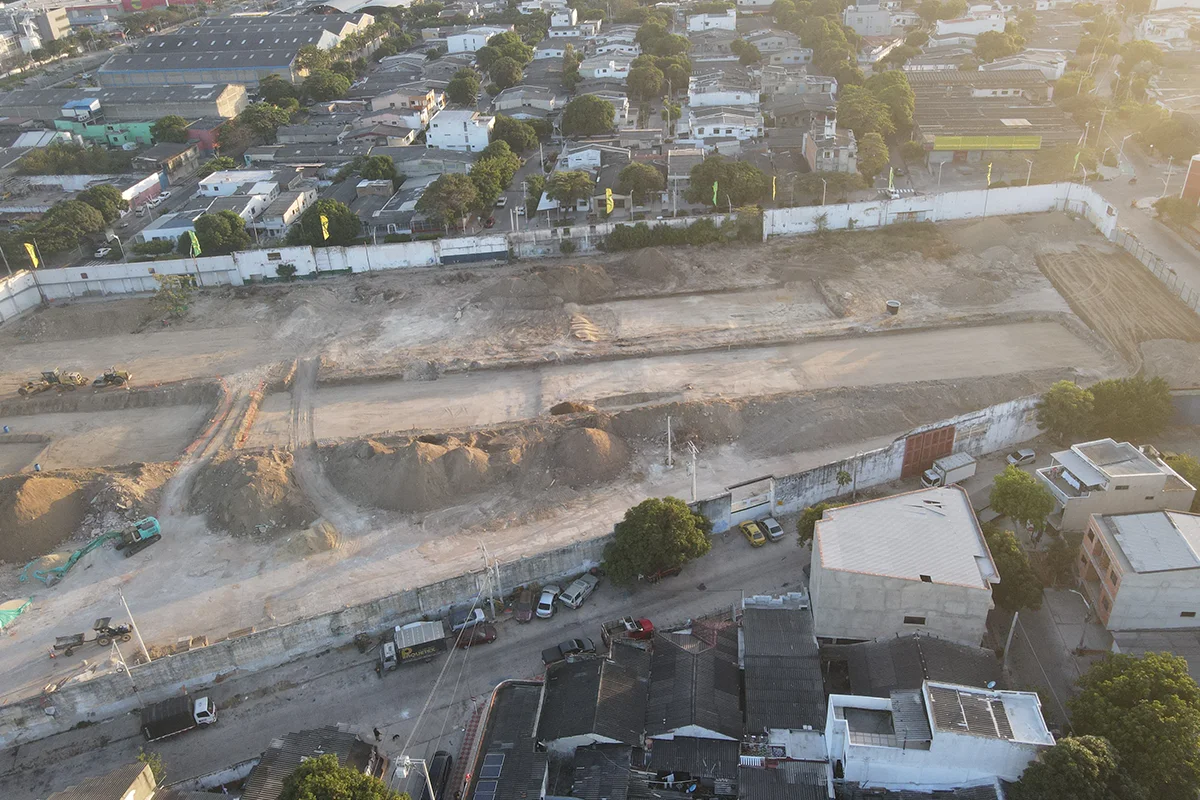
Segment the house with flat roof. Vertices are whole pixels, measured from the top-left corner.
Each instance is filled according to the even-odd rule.
[[[810,591],[816,635],[821,640],[868,640],[923,631],[972,645],[982,642],[989,610],[994,607],[991,588],[1000,577],[965,489],[955,486],[916,491],[827,510],[815,526],[810,579]]]
[[[1200,627],[1200,515],[1174,511],[1154,511],[1128,514],[1095,514],[1089,520],[1077,564],[1079,581],[1100,621],[1110,630],[1159,630]]]
[[[1036,470],[1035,475],[1055,498],[1055,509],[1047,520],[1054,529],[1067,532],[1085,530],[1092,514],[1124,514],[1165,510],[1188,510],[1197,491],[1151,450],[1144,452],[1130,443],[1118,443],[1109,438],[1073,445],[1070,449],[1053,453],[1050,465]]]
[[[477,152],[486,149],[490,140],[490,134],[495,124],[495,117],[472,110],[462,110],[448,109],[440,111],[431,119],[426,138],[427,147],[470,152]]]
[[[992,690],[926,681],[919,690],[896,690],[888,698],[830,694],[825,736],[836,775],[840,768],[845,780],[884,789],[934,792],[969,786],[994,784],[996,780],[1016,781],[1038,754],[1056,743],[1042,715],[1041,703],[1036,693]]]

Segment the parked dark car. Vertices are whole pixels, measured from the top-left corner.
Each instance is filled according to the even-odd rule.
[[[584,637],[566,640],[556,646],[543,650],[542,655],[543,663],[547,665],[585,654],[596,654],[595,646],[591,639]]]
[[[664,578],[671,577],[678,575],[682,572],[682,566],[675,566],[658,571],[658,572],[642,576],[643,580],[649,583],[656,583]]]
[[[492,624],[484,624],[475,626],[469,629],[460,632],[458,639],[457,646],[462,649],[469,648],[473,646],[490,643],[496,640],[497,636],[497,630]]]
[[[435,791],[435,798],[439,799],[444,797],[444,791],[451,773],[452,757],[447,751],[437,751],[427,764],[429,782]],[[425,785],[422,791],[421,800],[435,800],[429,797],[429,786]]]
[[[514,605],[514,618],[519,623],[527,623],[531,621],[533,617],[534,607],[534,597],[531,589],[527,588],[521,590]]]

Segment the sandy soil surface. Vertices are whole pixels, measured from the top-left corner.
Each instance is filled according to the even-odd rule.
[[[344,438],[382,431],[460,429],[540,416],[563,399],[592,403],[610,410],[644,403],[647,397],[657,402],[710,400],[883,383],[963,378],[1069,366],[1085,371],[1103,368],[1106,358],[1056,322],[1033,322],[965,328],[960,330],[883,334],[768,348],[758,348],[453,375],[434,381],[391,381],[317,389],[315,433],[318,439]],[[264,402],[251,443],[259,446],[285,444],[291,401],[287,395],[273,395]]]
[[[46,443],[12,443],[0,441],[0,475],[15,473],[32,466],[39,454],[48,447]]]
[[[188,405],[92,412],[58,413],[23,416],[0,417],[0,423],[8,425],[14,433],[31,433],[49,436],[53,440],[38,459],[44,468],[104,466],[138,461],[151,462],[174,460],[193,439],[209,417],[212,408],[201,405]]]

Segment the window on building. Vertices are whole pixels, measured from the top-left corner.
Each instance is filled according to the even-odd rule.
[[[88,274],[86,273],[80,273],[80,279],[84,280],[88,279]]]
[[[922,574],[918,577],[920,577],[921,582],[932,583],[932,578],[928,575]]]
[[[1111,603],[1106,595],[1101,597],[1100,604],[1103,610],[1107,611],[1111,610]]]
[[[1118,491],[1127,490],[1129,489],[1129,485],[1117,485],[1113,488]]]
[[[1154,494],[1149,496],[1145,496],[1144,499],[1148,501],[1153,501],[1155,498]]]
[[[1087,563],[1087,559],[1086,555],[1081,553],[1080,557],[1080,561],[1083,565]]]
[[[1110,570],[1108,574],[1109,579],[1110,583],[1116,585],[1118,582],[1118,577],[1115,571]]]
[[[904,624],[915,625],[926,625],[926,616],[904,616]]]
[[[1095,540],[1095,535],[1093,531],[1088,531],[1087,534],[1087,539],[1090,543],[1091,542]]]
[[[1195,618],[1197,614],[1195,611],[1185,611],[1180,613],[1180,618]]]

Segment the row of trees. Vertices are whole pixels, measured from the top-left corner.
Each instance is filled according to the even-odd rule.
[[[119,150],[109,150],[97,145],[85,146],[69,142],[55,142],[43,148],[33,149],[19,160],[18,169],[22,174],[35,175],[99,174],[123,172],[129,165],[130,159],[128,154]]]
[[[0,245],[12,263],[26,263],[30,260],[23,243],[34,242],[42,257],[75,248],[82,237],[100,234],[128,208],[129,204],[117,189],[109,185],[98,185],[81,192],[74,199],[58,202],[35,222],[26,224],[0,237]]]
[[[1070,381],[1059,381],[1043,396],[1037,408],[1038,425],[1061,441],[1078,441],[1099,437],[1137,441],[1160,433],[1170,421],[1173,411],[1168,385],[1162,377],[1148,379],[1140,377],[1103,380],[1086,389]]]

